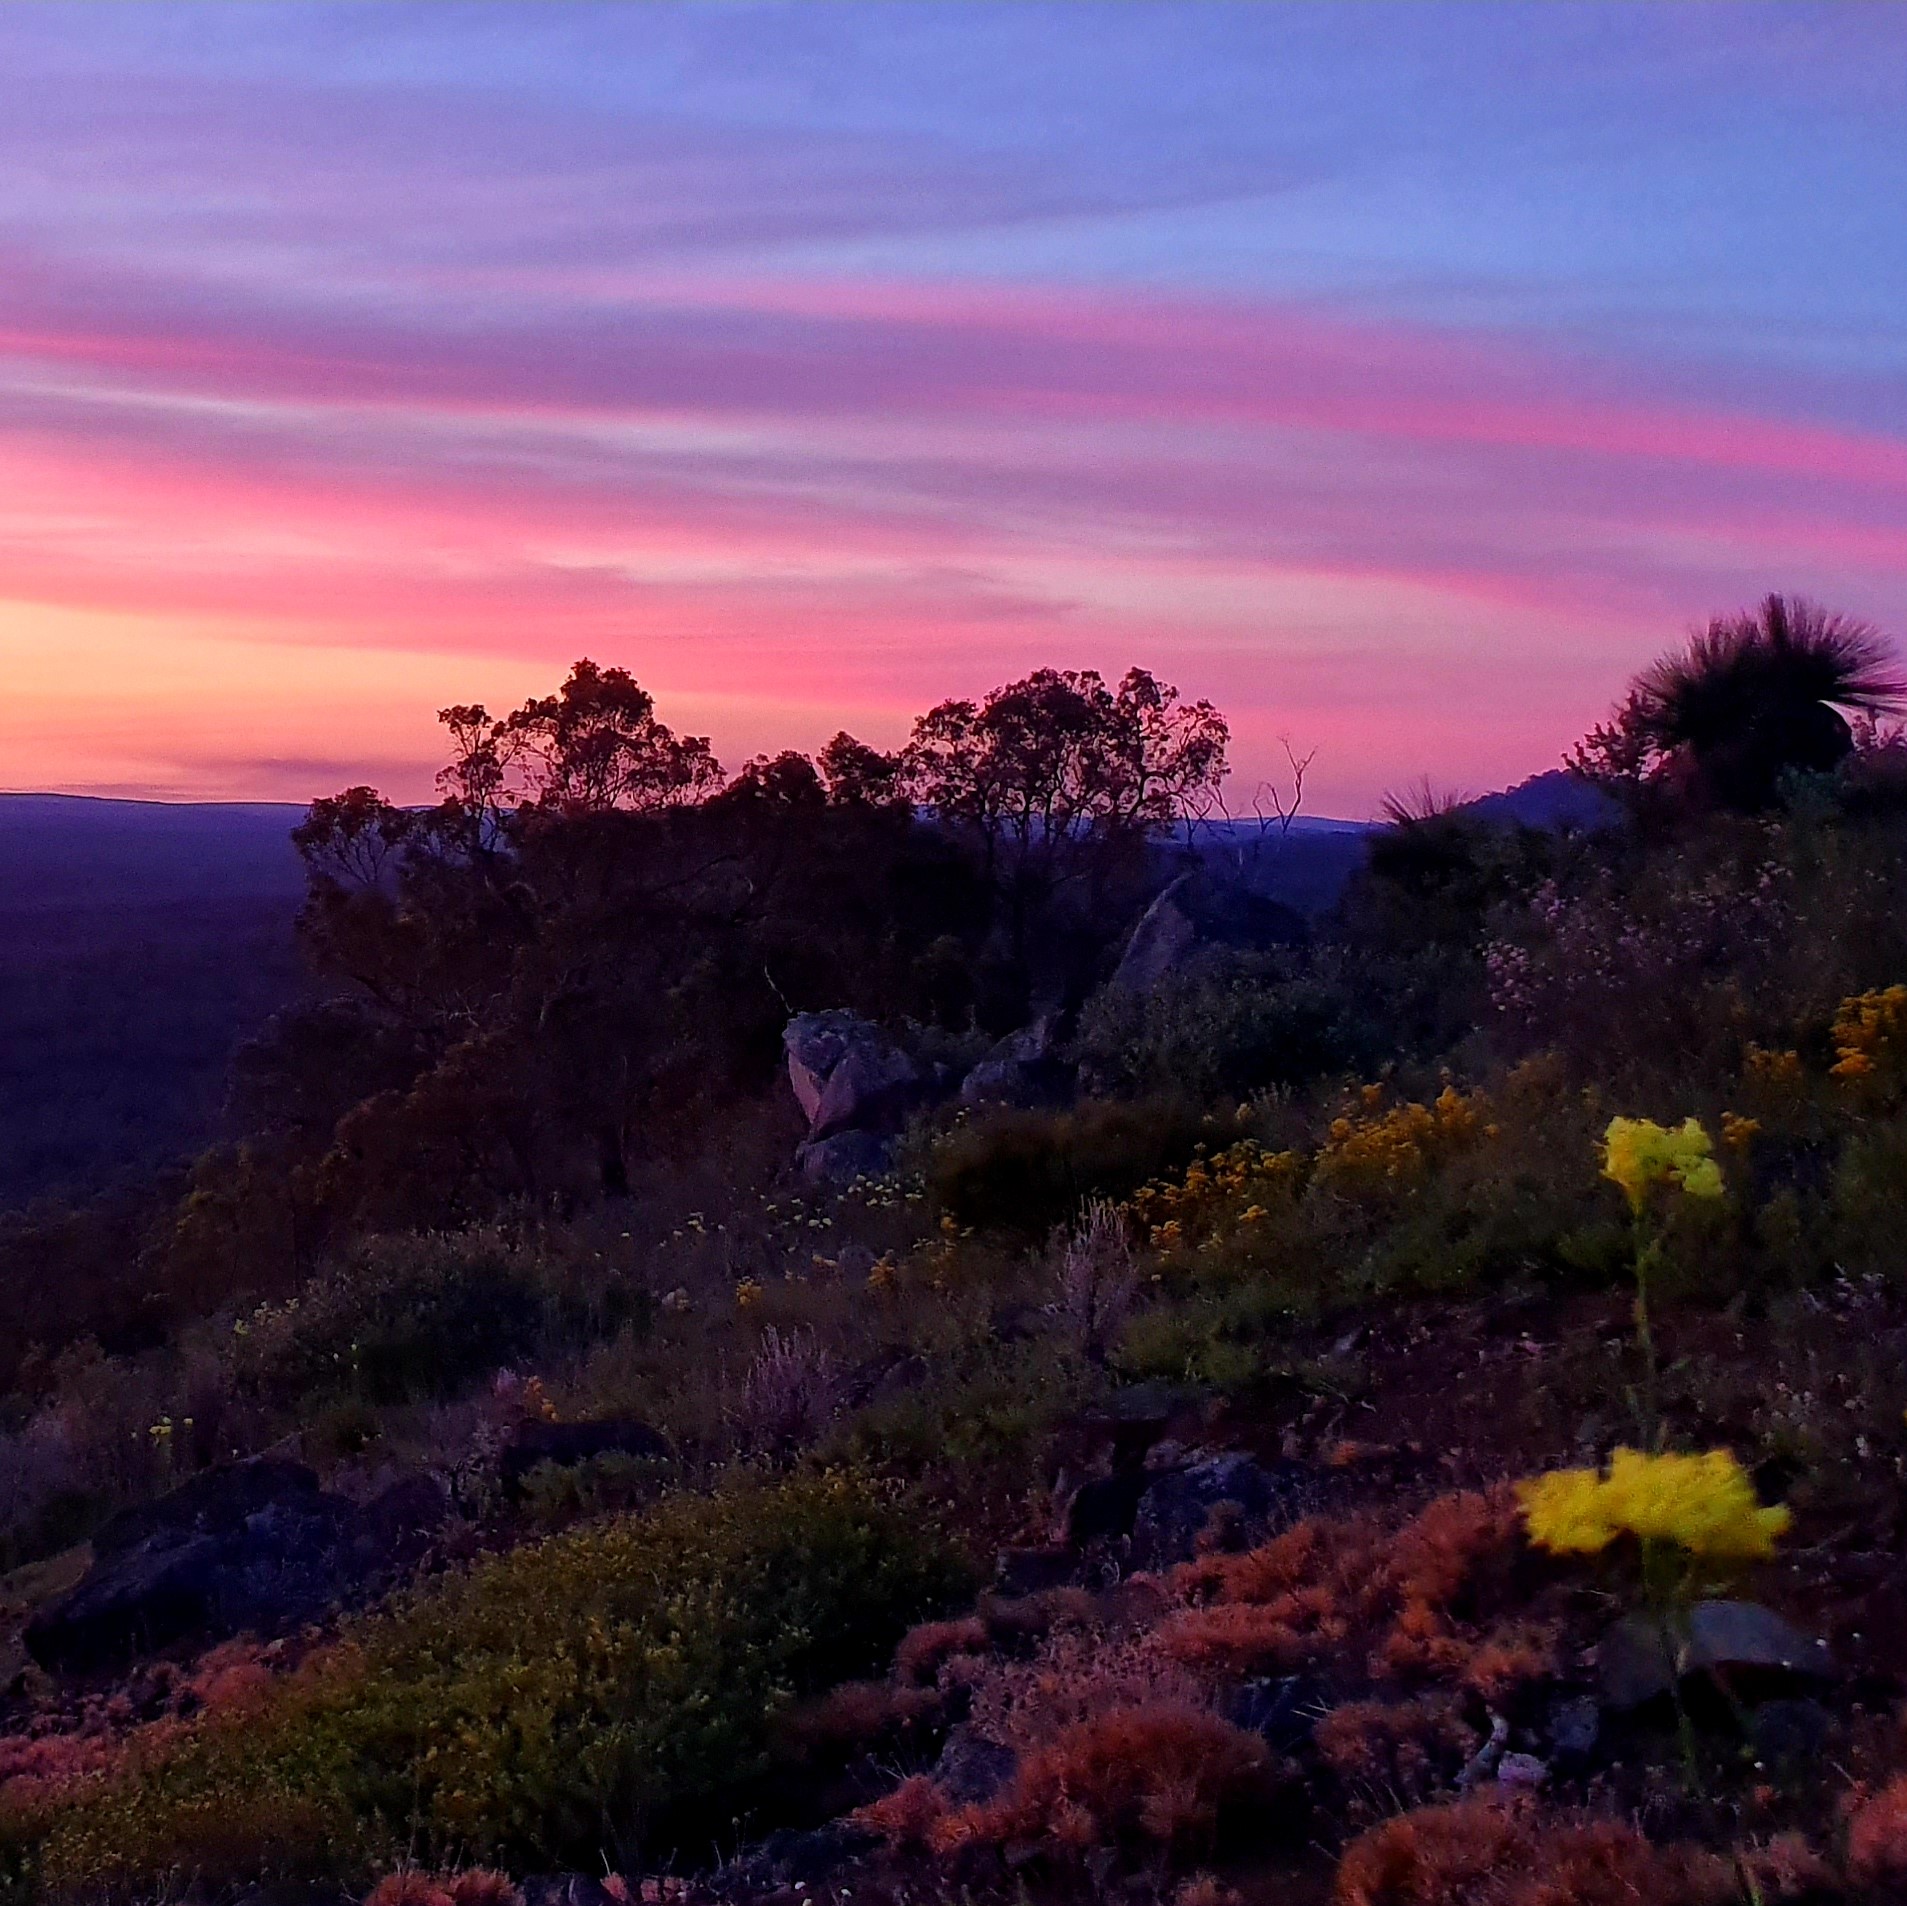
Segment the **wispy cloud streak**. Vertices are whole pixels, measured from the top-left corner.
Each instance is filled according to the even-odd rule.
[[[1171,117],[1120,67],[1062,134],[971,78],[966,118],[931,105],[924,65],[1004,27],[993,12],[852,15],[917,65],[884,95],[777,89],[829,36],[800,10],[760,14],[783,64],[663,13],[616,44],[690,75],[665,99],[636,68],[613,85],[590,62],[595,11],[399,13],[385,38],[321,8],[282,8],[316,49],[299,75],[236,26],[180,50],[111,8],[86,40],[15,21],[0,156],[25,182],[0,212],[0,590],[16,645],[82,618],[104,755],[53,719],[59,669],[39,672],[44,710],[9,737],[10,779],[305,796],[361,704],[367,751],[405,793],[427,782],[432,700],[525,693],[583,650],[630,663],[713,729],[725,752],[818,739],[848,716],[891,738],[921,703],[1038,662],[1151,663],[1237,711],[1247,783],[1285,729],[1325,744],[1325,798],[1352,812],[1422,768],[1480,786],[1546,764],[1640,659],[1692,617],[1774,586],[1804,587],[1899,624],[1907,607],[1907,378],[1852,295],[1837,326],[1820,321],[1816,277],[1794,274],[1785,343],[1718,346],[1634,256],[1589,298],[1522,242],[1479,237],[1373,226],[1388,175],[1438,128],[1392,123],[1372,162],[1350,159],[1323,107],[1354,85],[1345,47],[1311,14],[1269,42],[1246,10],[1201,9],[1123,41],[1189,90],[1213,89],[1226,34],[1261,62],[1305,59],[1289,127]],[[1492,156],[1531,166],[1531,196],[1556,191],[1557,143],[1515,111],[1511,78],[1459,46],[1477,104],[1472,200],[1482,209]],[[1635,105],[1603,74],[1592,97],[1557,67],[1563,153],[1601,145]],[[278,666],[288,686],[329,654],[336,691],[241,746]],[[1025,11],[1059,71],[1087,58],[1065,16]],[[1343,203],[1343,257],[1300,251],[1333,198]],[[463,84],[418,76],[418,46],[467,62]],[[1194,233],[1162,274],[1155,235],[1163,219]],[[1764,84],[1752,40],[1725,78],[1740,91]],[[1665,142],[1663,179],[1707,175]],[[400,685],[420,700],[401,721],[382,704]],[[1448,57],[1404,37],[1399,64]],[[1854,66],[1821,82],[1860,101]]]

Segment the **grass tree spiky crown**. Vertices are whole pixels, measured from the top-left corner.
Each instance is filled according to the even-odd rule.
[[[1685,754],[1722,805],[1751,809],[1766,805],[1787,769],[1827,772],[1847,756],[1854,743],[1847,715],[1885,716],[1907,703],[1907,685],[1887,641],[1873,625],[1806,600],[1770,594],[1755,611],[1715,619],[1680,652],[1660,659],[1637,680],[1629,717],[1638,734],[1662,755]]]

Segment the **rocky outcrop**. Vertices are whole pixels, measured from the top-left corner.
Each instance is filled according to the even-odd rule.
[[[958,1092],[961,1102],[970,1107],[1000,1106],[1026,1108],[1066,1104],[1072,1096],[1075,1082],[1073,1071],[1058,1058],[1060,1016],[1048,1013],[999,1041],[966,1075]]]
[[[909,1115],[935,1095],[935,1079],[878,1027],[851,1011],[797,1014],[785,1028],[783,1040],[791,1086],[809,1122],[809,1132],[796,1157],[804,1177],[817,1184],[846,1184],[859,1177],[879,1175],[892,1168],[896,1139]]]
[[[804,1114],[811,1122],[817,1114],[827,1079],[854,1041],[873,1029],[859,1015],[843,1010],[796,1014],[784,1029],[783,1042],[791,1086]]]
[[[810,1142],[819,1142],[849,1131],[888,1133],[898,1132],[909,1113],[922,1103],[929,1090],[927,1079],[910,1056],[877,1034],[849,1047],[828,1075],[811,1121]]]
[[[315,1473],[301,1463],[265,1458],[207,1470],[164,1497],[114,1517],[95,1536],[93,1565],[76,1587],[37,1610],[24,1635],[28,1651],[42,1667],[77,1672],[118,1664],[179,1641],[212,1642],[246,1631],[276,1635],[367,1595],[417,1561],[448,1506],[442,1490],[423,1477],[402,1480],[366,1506],[321,1489]]]
[[[1194,869],[1178,876],[1155,898],[1133,930],[1109,984],[1134,994],[1152,991],[1168,976],[1188,970],[1209,952],[1224,949],[1244,950],[1302,944],[1309,932],[1302,917],[1293,910],[1207,870]]]

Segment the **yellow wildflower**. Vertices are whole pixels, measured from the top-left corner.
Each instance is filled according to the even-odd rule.
[[[1609,1546],[1619,1532],[1606,1513],[1606,1485],[1598,1472],[1592,1469],[1558,1470],[1516,1485],[1531,1541],[1554,1553],[1596,1553]]]
[[[1746,1151],[1762,1130],[1759,1120],[1725,1110],[1721,1115],[1722,1140],[1727,1146],[1736,1151]]]
[[[1838,1058],[1830,1068],[1831,1075],[1844,1080],[1870,1077],[1885,1064],[1897,1078],[1907,1054],[1907,986],[1898,985],[1845,998],[1838,1010],[1831,1031]]]
[[[1722,1195],[1723,1184],[1718,1164],[1712,1159],[1710,1138],[1698,1120],[1690,1116],[1679,1127],[1667,1128],[1652,1120],[1615,1117],[1606,1130],[1603,1152],[1603,1176],[1618,1184],[1637,1213],[1644,1209],[1652,1188],[1671,1183],[1693,1198],[1716,1199]]]
[[[1801,1081],[1802,1069],[1799,1052],[1792,1049],[1772,1049],[1750,1044],[1746,1054],[1744,1070],[1748,1079],[1763,1087],[1793,1087]]]
[[[764,1293],[762,1284],[758,1280],[751,1278],[746,1278],[737,1283],[735,1290],[735,1301],[738,1309],[747,1310],[755,1307],[761,1303]]]
[[[1555,1553],[1597,1553],[1625,1533],[1645,1542],[1671,1543],[1693,1557],[1716,1561],[1766,1560],[1792,1520],[1786,1507],[1762,1508],[1748,1476],[1732,1452],[1720,1448],[1697,1456],[1671,1453],[1654,1455],[1623,1447],[1614,1452],[1606,1478],[1587,1468],[1556,1471],[1517,1486],[1531,1541]]]
[[[1721,1448],[1699,1455],[1651,1454],[1620,1448],[1613,1454],[1607,1486],[1612,1520],[1641,1539],[1670,1541],[1695,1556],[1724,1560],[1753,1560],[1771,1557],[1775,1541],[1792,1523],[1786,1507],[1761,1508],[1751,1481],[1732,1452]]]

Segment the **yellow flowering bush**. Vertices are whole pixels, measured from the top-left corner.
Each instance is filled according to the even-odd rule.
[[[1517,1485],[1530,1540],[1555,1554],[1597,1554],[1625,1535],[1645,1544],[1669,1544],[1695,1561],[1732,1563],[1767,1559],[1792,1521],[1787,1507],[1761,1507],[1750,1479],[1733,1453],[1721,1448],[1701,1454],[1650,1454],[1626,1447],[1614,1452],[1606,1474],[1590,1469],[1559,1470]]]
[[[1690,1197],[1707,1200],[1720,1199],[1724,1188],[1719,1166],[1713,1158],[1710,1137],[1699,1121],[1691,1116],[1678,1127],[1665,1127],[1652,1120],[1617,1117],[1610,1121],[1603,1144],[1603,1175],[1622,1189],[1633,1211],[1640,1216],[1657,1186],[1674,1186]]]
[[[1837,1057],[1829,1072],[1837,1079],[1898,1087],[1907,1076],[1907,986],[1894,986],[1849,997],[1840,1005],[1830,1031]]]
[[[1433,1165],[1487,1129],[1488,1102],[1482,1093],[1465,1094],[1448,1085],[1429,1106],[1411,1101],[1383,1109],[1381,1087],[1365,1087],[1362,1112],[1336,1118],[1316,1159],[1316,1178],[1322,1186],[1353,1196],[1397,1191],[1419,1184]]]
[[[1256,1224],[1268,1216],[1268,1205],[1295,1192],[1303,1182],[1303,1161],[1295,1151],[1271,1151],[1255,1140],[1243,1140],[1192,1163],[1180,1179],[1155,1181],[1140,1188],[1126,1206],[1152,1247],[1166,1250],[1195,1238],[1211,1238],[1238,1224]]]

